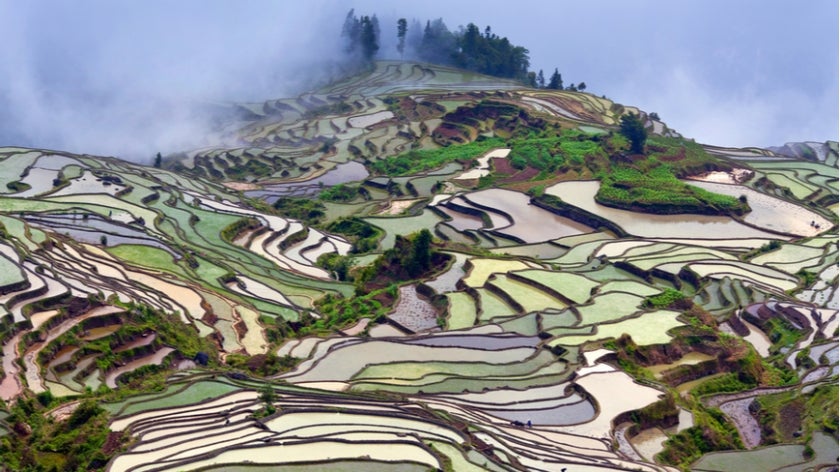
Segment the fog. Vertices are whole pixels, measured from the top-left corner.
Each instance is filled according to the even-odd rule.
[[[0,18],[4,18],[4,40],[0,46],[0,144],[33,146],[94,154],[112,155],[148,162],[156,152],[171,152],[203,144],[211,125],[213,104],[235,101],[256,101],[291,96],[334,75],[341,59],[338,34],[346,11],[323,8],[310,10],[298,5],[261,2],[182,1],[122,2],[84,0],[80,2],[0,2]]]
[[[698,141],[732,146],[777,145],[788,141],[837,139],[838,119],[838,3],[834,0],[789,1],[649,0],[543,1],[517,5],[499,1],[459,2],[432,0],[421,2],[341,1],[279,2],[257,1],[145,1],[141,2],[83,1],[24,2],[0,0],[0,18],[4,18],[4,39],[0,44],[0,145],[21,145],[118,156],[148,163],[156,152],[169,153],[205,144],[212,120],[211,105],[233,101],[257,101],[294,95],[336,76],[341,66],[339,34],[346,12],[355,6],[357,14],[378,14],[383,32],[381,55],[394,57],[395,20],[399,17],[426,19],[442,17],[452,31],[471,21],[530,49],[532,69],[560,70],[566,83],[585,81],[590,92],[658,113],[671,127]]]

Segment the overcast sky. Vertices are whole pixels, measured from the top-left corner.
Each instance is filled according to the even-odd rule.
[[[559,68],[566,83],[585,81],[590,92],[658,113],[674,129],[701,142],[735,146],[770,146],[792,141],[838,139],[838,0],[595,0],[514,2],[491,0],[476,1],[428,0],[412,2],[325,0],[293,2],[193,0],[187,1],[30,1],[0,0],[0,16],[4,21],[0,53],[0,142],[133,157],[173,152],[195,144],[207,125],[190,105],[198,102],[258,100],[288,96],[329,75],[328,65],[335,62],[339,29],[347,11],[355,6],[357,14],[379,14],[384,35],[394,35],[396,17],[424,19],[442,17],[451,30],[472,22],[529,49],[533,70]]]

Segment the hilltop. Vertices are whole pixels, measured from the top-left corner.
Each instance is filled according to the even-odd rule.
[[[3,344],[0,395],[0,457],[13,469],[166,470],[289,467],[304,470],[429,470],[649,470],[733,468],[742,461],[769,461],[773,468],[836,465],[838,298],[838,145],[809,143],[777,149],[735,149],[693,142],[651,113],[586,92],[529,88],[520,82],[427,63],[376,61],[363,72],[295,97],[231,105],[218,141],[228,144],[164,155],[150,167],[105,157],[29,148],[0,148],[0,338]]]

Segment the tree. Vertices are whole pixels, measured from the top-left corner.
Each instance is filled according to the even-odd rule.
[[[631,150],[633,153],[640,154],[644,152],[644,145],[647,138],[647,132],[637,114],[629,113],[621,116],[620,133],[628,139],[631,143]]]
[[[419,49],[420,49],[423,37],[423,27],[419,20],[413,18],[411,26],[408,30],[406,37],[406,43],[408,48],[410,52],[412,51],[416,54]]]
[[[408,256],[404,262],[404,265],[410,277],[416,277],[431,269],[431,247],[432,235],[427,229],[423,229],[412,238],[410,251],[403,257]]]
[[[270,383],[265,383],[260,390],[260,399],[264,404],[264,411],[265,415],[270,415],[275,413],[276,409],[274,405],[274,401],[276,400],[276,393],[273,387]]]
[[[579,91],[583,91],[586,89],[586,85],[585,82],[582,82],[578,84],[577,88]]]
[[[361,27],[360,22],[354,13],[354,9],[351,9],[346,16],[341,35],[345,43],[345,53],[352,54],[356,52],[358,48],[361,34]]]
[[[547,87],[548,89],[557,90],[563,90],[563,83],[562,76],[556,67],[553,73],[550,78],[549,83]]]
[[[543,71],[544,70],[540,69],[537,75],[537,86],[540,88],[544,88],[546,87],[546,83]]]
[[[530,87],[534,88],[538,88],[537,75],[533,71],[529,71],[527,74],[527,82]]]
[[[439,64],[449,65],[453,64],[454,56],[457,51],[456,39],[444,23],[442,17],[432,21],[427,21],[421,42],[418,52],[421,58],[427,62]]]
[[[397,34],[398,40],[397,49],[400,55],[402,59],[404,53],[406,40],[407,28],[407,20],[404,18],[400,18],[397,23]]]
[[[376,37],[377,44],[379,44],[379,38],[381,38],[381,30],[378,18],[375,13],[370,19],[373,28],[375,39]],[[378,45],[377,48],[378,50]]]
[[[159,151],[156,155],[153,166],[155,168],[161,168],[162,162],[162,157],[160,152]]]
[[[363,16],[360,21],[361,26],[360,43],[363,56],[366,61],[371,61],[375,55],[379,48],[378,39],[376,31],[378,21],[367,16]]]

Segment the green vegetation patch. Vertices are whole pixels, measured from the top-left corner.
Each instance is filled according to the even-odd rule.
[[[17,285],[25,282],[26,278],[18,265],[11,260],[0,254],[0,287],[11,285]]]
[[[349,202],[364,194],[362,193],[362,187],[345,185],[346,184],[338,184],[321,191],[319,194],[319,199],[321,200],[333,202]]]
[[[684,430],[670,437],[665,443],[665,448],[656,458],[671,465],[687,469],[689,465],[704,454],[714,451],[738,449],[743,447],[737,429],[720,410],[715,409],[693,411],[695,426]]]
[[[345,235],[353,242],[351,252],[355,254],[367,253],[376,249],[378,241],[385,233],[375,226],[359,218],[353,217],[339,219],[329,224],[326,228],[328,232]]]
[[[690,299],[680,291],[671,288],[667,288],[662,292],[656,295],[648,296],[645,300],[645,305],[652,308],[674,308],[676,309],[687,308],[691,303]]]
[[[108,428],[108,413],[92,399],[85,399],[67,420],[59,423],[47,420],[45,412],[51,401],[49,394],[38,398],[47,402],[46,406],[31,398],[19,400],[11,410],[11,415],[6,421],[17,428],[23,428],[26,424],[33,434],[18,436],[14,443],[10,437],[0,438],[0,462],[6,470],[102,470],[108,462],[109,457],[125,446],[127,437],[110,432]]]
[[[492,149],[506,146],[504,140],[497,138],[490,138],[476,141],[468,144],[447,146],[436,149],[422,150],[412,150],[396,156],[374,162],[369,166],[374,173],[391,176],[407,176],[438,168],[448,163],[456,161],[469,161],[478,157]]]
[[[159,248],[145,245],[125,244],[118,245],[106,248],[106,251],[118,258],[138,266],[152,268],[172,273],[182,273],[181,269],[176,263],[171,253]]]
[[[838,386],[825,384],[819,386],[808,394],[793,390],[776,394],[759,396],[757,400],[759,407],[757,415],[763,429],[763,440],[768,443],[789,442],[798,442],[797,437],[806,437],[814,433],[821,431],[827,434],[837,435],[838,415]]]
[[[661,163],[657,160],[649,158],[649,164],[639,169],[627,166],[617,167],[610,174],[603,177],[599,190],[595,197],[598,203],[623,209],[658,214],[671,214],[688,213],[717,215],[722,214],[730,214],[741,215],[749,211],[746,200],[714,193],[686,184],[678,179],[670,165]]]
[[[512,167],[519,170],[531,167],[541,171],[554,172],[567,170],[571,168],[578,169],[582,168],[588,160],[597,159],[606,159],[607,155],[599,137],[590,135],[581,132],[566,130],[559,136],[537,138],[517,139],[510,142],[511,151],[508,158]]]
[[[449,310],[448,328],[451,330],[461,329],[473,326],[476,319],[476,307],[473,298],[464,292],[452,292],[445,295],[447,296],[450,305]]]
[[[284,197],[278,199],[273,206],[277,213],[285,217],[295,219],[309,225],[317,224],[325,215],[326,207],[319,201],[307,198],[302,198]]]
[[[316,306],[321,314],[321,318],[313,321],[311,317],[305,316],[300,318],[304,325],[297,330],[301,336],[313,332],[321,332],[333,328],[341,328],[351,325],[362,318],[370,318],[383,321],[397,297],[397,288],[394,284],[384,289],[375,290],[363,295],[349,298],[339,297],[329,294],[316,302]]]

